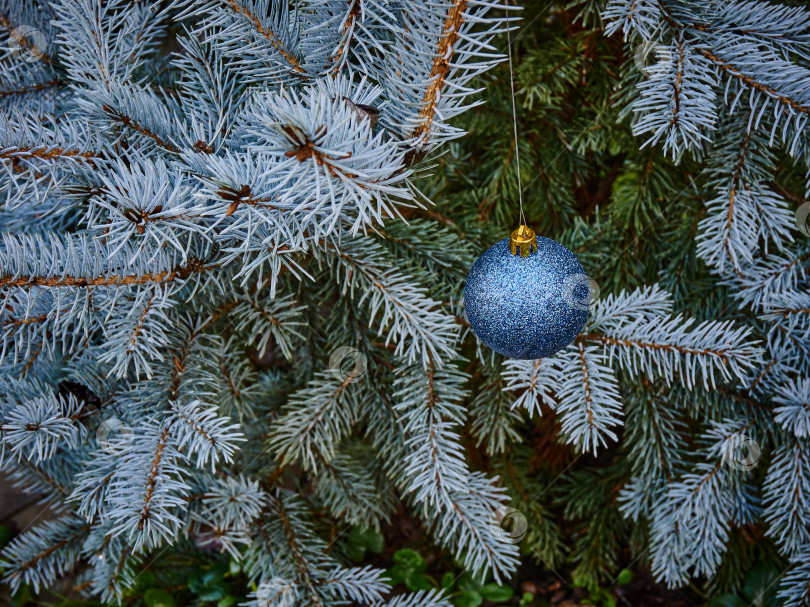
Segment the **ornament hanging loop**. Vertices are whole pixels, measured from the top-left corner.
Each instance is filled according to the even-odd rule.
[[[538,251],[538,247],[536,234],[532,229],[525,225],[521,224],[518,228],[511,233],[510,242],[510,247],[512,255],[517,255],[519,250],[520,257],[528,257],[530,253]]]

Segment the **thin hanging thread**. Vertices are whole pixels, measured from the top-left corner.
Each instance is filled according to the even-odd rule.
[[[510,87],[514,136],[516,162],[519,200],[519,215],[520,225],[526,225],[523,207],[521,177],[518,138],[515,95],[514,88],[513,65],[511,49],[511,36],[510,32],[511,28],[507,21],[508,59],[510,78]]]

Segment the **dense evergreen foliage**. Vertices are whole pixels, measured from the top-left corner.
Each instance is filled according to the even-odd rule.
[[[762,589],[787,607],[810,606],[810,298],[807,280],[810,241],[793,220],[808,191],[810,90],[810,11],[799,5],[751,1],[623,0],[531,3],[522,10],[485,1],[271,0],[142,1],[116,0],[0,0],[0,25],[9,36],[0,64],[0,192],[0,434],[3,471],[59,515],[20,534],[0,552],[0,564],[10,588],[38,590],[73,571],[79,591],[108,603],[164,600],[161,588],[182,587],[212,601],[223,576],[238,581],[249,605],[460,605],[462,598],[404,574],[404,555],[386,572],[360,541],[407,511],[460,575],[492,581],[475,592],[493,602],[524,561],[557,571],[592,590],[615,584],[623,568],[648,571],[661,584],[713,596],[743,592],[756,563],[777,573]],[[461,295],[466,272],[477,255],[516,226],[518,193],[505,30],[511,23],[523,196],[528,224],[572,249],[600,288],[584,332],[558,356],[534,361],[504,360],[478,344],[466,325]]]

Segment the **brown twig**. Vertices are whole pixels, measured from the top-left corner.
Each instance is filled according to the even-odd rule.
[[[414,132],[412,137],[417,138],[425,136],[430,132],[436,113],[436,108],[440,94],[449,72],[454,52],[454,47],[458,39],[460,30],[467,4],[467,0],[456,0],[448,12],[445,21],[442,35],[439,41],[430,75],[431,83],[425,92],[422,102],[422,106],[419,115],[421,122]]]
[[[251,13],[235,0],[225,0],[234,12],[243,16],[252,24],[260,35],[270,42],[271,45],[278,50],[291,66],[297,76],[304,78],[309,78],[309,76],[301,66],[299,61],[292,52],[288,50],[274,32],[264,26],[258,16]]]
[[[206,266],[199,260],[192,257],[186,265],[176,267],[169,271],[122,276],[104,276],[92,278],[71,276],[66,276],[46,278],[41,276],[23,275],[25,276],[0,275],[0,288],[7,287],[30,287],[34,286],[49,287],[70,287],[123,286],[170,282],[174,280],[184,280],[194,273],[202,273],[220,267],[216,265]]]

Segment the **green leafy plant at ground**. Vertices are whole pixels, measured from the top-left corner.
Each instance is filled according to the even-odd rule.
[[[614,594],[614,589],[627,585],[632,579],[632,572],[628,569],[623,569],[618,575],[612,587],[606,588],[600,586],[583,580],[574,579],[573,584],[576,586],[586,587],[588,594],[585,604],[600,607],[616,607],[616,600]]]
[[[509,586],[495,583],[491,580],[478,580],[468,571],[454,569],[444,572],[438,580],[427,573],[427,562],[417,551],[410,549],[399,549],[393,555],[394,564],[387,572],[393,586],[401,584],[413,591],[436,589],[442,589],[455,607],[478,607],[486,601],[492,604],[503,604],[511,602],[515,591]]]
[[[715,596],[707,603],[706,607],[780,607],[784,603],[777,597],[778,583],[780,576],[780,571],[764,562],[756,563],[746,574],[742,587],[738,592],[733,594],[729,593]]]

